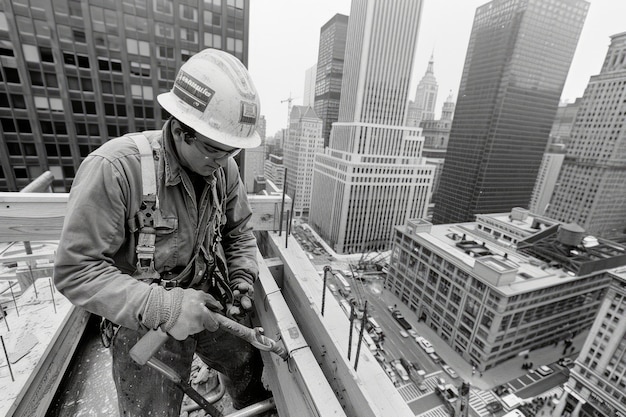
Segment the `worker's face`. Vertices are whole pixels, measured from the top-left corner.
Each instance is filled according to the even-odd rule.
[[[192,137],[180,129],[179,136],[176,141],[178,151],[182,165],[196,173],[203,176],[209,176],[219,168],[226,165],[229,157],[234,156],[240,152],[239,148],[227,148],[220,144],[212,140],[197,133]]]

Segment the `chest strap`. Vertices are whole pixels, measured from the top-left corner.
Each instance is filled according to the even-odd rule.
[[[137,227],[139,232],[136,249],[137,261],[136,270],[134,274],[138,279],[147,280],[158,279],[159,275],[155,268],[154,262],[155,246],[156,239],[155,218],[160,214],[157,193],[156,173],[154,160],[153,149],[145,135],[140,134],[130,136],[138,147],[140,159],[142,182],[142,202],[136,216],[137,220]]]

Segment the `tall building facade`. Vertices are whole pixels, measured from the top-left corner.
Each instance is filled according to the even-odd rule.
[[[566,147],[562,144],[551,144],[543,157],[529,205],[529,209],[534,213],[541,215],[545,214],[557,183],[557,179],[565,157]]]
[[[427,219],[432,219],[432,214],[434,210],[434,204],[443,167],[445,162],[445,158],[454,112],[455,103],[451,93],[447,98],[443,105],[440,119],[426,119],[421,121],[420,125],[425,140],[424,144],[423,155],[425,162],[435,168],[432,188],[432,196],[428,208]]]
[[[255,148],[247,149],[244,152],[244,158],[245,158],[243,179],[247,193],[254,193],[258,186],[255,187],[255,180],[258,184],[259,179],[264,177],[264,169],[266,141],[266,120],[265,116],[261,115],[257,126],[257,130],[261,137],[261,145]]]
[[[395,228],[392,248],[385,287],[394,294],[448,345],[479,370],[484,371],[516,357],[520,352],[544,347],[591,328],[611,279],[609,270],[626,264],[625,246],[589,237],[581,229],[530,213],[524,209],[515,208],[510,212],[478,216],[477,222],[456,224],[434,225],[422,219],[415,219]]]
[[[550,134],[550,139],[549,146],[553,144],[562,144],[567,146],[571,140],[571,134],[578,109],[580,105],[580,98],[578,98],[572,103],[561,103],[558,108],[552,127]]]
[[[422,6],[422,1],[353,0],[350,14],[338,122],[333,125],[329,147],[316,157],[309,225],[338,253],[364,252],[388,248],[393,226],[404,222],[408,218],[425,216],[431,187],[433,168],[424,164],[421,157],[423,142],[419,129],[405,126],[408,95]]]
[[[345,50],[349,16],[337,14],[323,25],[320,31],[320,36],[316,76],[314,108],[317,114],[323,121],[323,129],[324,147],[328,147],[332,123],[337,122],[339,111]]]
[[[591,233],[607,238],[622,239],[626,236],[626,127],[624,123],[626,110],[626,32],[611,37],[611,42],[600,73],[592,77],[580,102],[571,134],[571,139],[558,181],[558,185],[549,206],[548,215],[563,221],[578,223]]]
[[[476,9],[467,52],[448,147],[433,218],[434,223],[450,223],[471,221],[476,214],[508,211],[513,207],[528,207],[530,198],[569,68],[589,6],[585,0],[556,0],[552,1],[532,0],[494,0]]]
[[[274,186],[278,189],[283,190],[284,185],[285,171],[284,160],[283,156],[275,155],[271,153],[264,163],[264,174],[266,181],[271,181]]]
[[[417,85],[415,99],[415,104],[418,110],[417,127],[424,120],[433,120],[435,117],[435,109],[438,91],[438,85],[434,73],[434,57],[431,55],[425,74]]]
[[[426,119],[421,121],[420,125],[425,140],[423,156],[431,158],[445,158],[445,154],[447,149],[454,112],[455,104],[451,93],[443,104],[440,119]]]
[[[317,64],[316,64],[309,68],[305,72],[305,79],[303,93],[303,106],[314,106],[315,96],[316,74],[317,68]]]
[[[112,1],[44,0],[40,1],[17,0],[0,2],[0,61],[1,65],[0,100],[0,191],[18,191],[46,170],[54,175],[53,190],[65,192],[69,190],[76,171],[84,157],[109,139],[128,132],[159,128],[168,116],[155,101],[157,94],[171,89],[177,69],[194,53],[209,46],[228,51],[247,64],[249,13],[249,0],[209,1],[180,4],[171,0],[128,0]]]
[[[313,167],[315,155],[323,151],[322,122],[311,106],[293,106],[289,123],[289,136],[285,143],[284,156],[284,164],[287,171],[287,194],[293,198],[293,216],[300,217],[308,214],[311,202],[313,171]]]
[[[591,328],[582,349],[571,370],[569,379],[565,386],[564,394],[556,408],[560,412],[552,415],[564,415],[568,411],[572,416],[585,417],[594,417],[601,416],[622,417],[626,416],[626,375],[624,371],[626,367],[626,321],[623,316],[626,309],[626,269],[622,268],[609,273],[612,279],[598,312],[596,319]]]

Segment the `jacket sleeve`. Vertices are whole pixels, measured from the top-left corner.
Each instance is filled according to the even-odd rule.
[[[242,182],[235,161],[231,158],[228,165],[225,169],[226,179],[226,201],[225,208],[226,222],[222,230],[222,245],[225,255],[230,279],[238,277],[254,282],[258,275],[257,250],[256,239],[252,232],[252,227],[248,224],[252,214],[247,198],[245,187]]]
[[[55,261],[54,280],[57,289],[74,304],[123,326],[133,329],[141,327],[141,317],[150,289],[148,284],[137,280],[120,270],[114,259],[126,239],[126,223],[128,202],[131,197],[131,188],[128,177],[123,174],[122,165],[116,164],[103,156],[91,155],[83,161],[74,180],[69,199],[66,216]]]

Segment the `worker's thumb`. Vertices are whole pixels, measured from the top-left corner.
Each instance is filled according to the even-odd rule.
[[[203,325],[205,329],[212,332],[217,330],[219,328],[219,324],[216,320],[215,318],[215,314],[220,314],[209,310],[207,310],[207,314],[204,316]]]
[[[211,295],[203,292],[203,296],[204,302],[207,308],[214,311],[221,311],[223,308],[222,304],[218,301]]]

